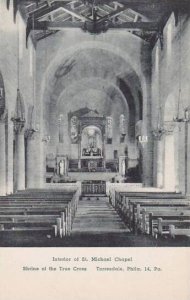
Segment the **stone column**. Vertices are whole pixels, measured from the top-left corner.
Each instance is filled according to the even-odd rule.
[[[5,125],[6,115],[2,115],[1,117],[0,115],[0,196],[6,195],[6,156],[5,139]]]
[[[165,130],[165,143],[164,148],[165,152],[164,155],[164,188],[169,190],[171,191],[175,191],[176,185],[176,177],[175,158],[175,145],[174,132],[175,124],[172,122],[165,122],[164,126]]]
[[[158,139],[157,140],[157,177],[156,181],[158,189],[159,188],[163,188],[164,171],[163,167],[164,163],[164,143],[162,138]]]
[[[39,140],[39,151],[40,155],[38,156],[39,162],[39,170],[40,170],[38,175],[39,177],[39,182],[37,182],[37,186],[35,187],[43,188],[45,187],[46,181],[46,163],[47,151],[49,140],[43,139],[41,140]]]
[[[143,160],[142,164],[143,174],[143,185],[149,187],[149,186],[153,186],[153,144],[152,127],[151,120],[152,116],[151,115],[151,101],[152,103],[151,94],[151,70],[148,68],[148,70],[146,70],[146,85],[144,82],[143,91],[143,125],[142,136],[147,136],[147,143],[144,143],[143,149],[142,154],[143,152]],[[149,67],[150,64],[148,59],[147,64]]]
[[[148,187],[153,185],[153,140],[152,142],[153,138],[151,132],[148,132],[143,135],[143,136],[147,137],[147,142],[142,144],[142,170],[143,174],[142,178],[143,184],[144,186]]]
[[[81,135],[79,135],[78,140],[78,169],[81,169]]]
[[[13,122],[10,122],[8,119],[8,149],[7,153],[8,157],[7,176],[7,194],[12,194],[14,191],[14,175],[13,177],[14,171],[14,158],[13,154],[14,150],[14,135]]]
[[[24,190],[25,188],[25,149],[24,132],[24,128],[25,122],[26,121],[22,120],[13,119],[14,125],[15,134],[16,152],[16,190]]]
[[[186,194],[189,195],[190,195],[190,123],[187,123],[186,126],[186,131],[187,129],[186,134],[187,138],[186,143],[186,157],[187,161],[186,172]]]
[[[26,159],[26,184],[27,188],[35,188],[39,187],[40,179],[40,155],[38,145],[40,143],[36,142],[39,140],[37,138],[39,134],[33,129],[27,129],[25,134],[27,139]]]
[[[106,169],[106,136],[104,133],[102,137],[102,141],[103,145],[102,143],[102,149],[103,163],[103,168]]]
[[[163,136],[164,132],[160,131],[161,132],[157,131],[158,132],[155,132],[154,140],[156,144],[156,151],[155,149],[156,155],[156,160],[155,165],[156,171],[155,169],[156,183],[156,187],[161,188],[163,188],[164,180],[164,143]]]

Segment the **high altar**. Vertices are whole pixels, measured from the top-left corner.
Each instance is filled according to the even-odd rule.
[[[105,134],[106,118],[91,110],[88,114],[83,115],[78,118],[78,168],[83,170],[94,171],[102,171],[106,169],[105,162]]]
[[[53,168],[53,157],[48,159],[48,164],[52,166],[49,170],[51,169],[56,175],[61,177],[68,176],[79,179],[85,176],[85,172],[88,178],[92,179],[96,176],[91,173],[96,173],[99,178],[104,179],[106,173],[106,179],[109,180],[119,174],[123,177],[125,177],[127,169],[127,155],[119,155],[117,150],[116,151],[112,143],[113,131],[112,117],[108,116],[100,115],[96,110],[92,110],[87,108],[84,108],[77,111],[71,112],[68,113],[68,130],[71,146],[73,146],[75,150],[75,155],[74,159],[70,153],[66,155],[57,154],[55,158],[55,167]],[[109,157],[106,157],[106,149],[110,149]],[[125,133],[122,134],[122,139],[125,139]]]

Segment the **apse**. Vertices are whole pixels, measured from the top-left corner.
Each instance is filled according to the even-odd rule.
[[[78,50],[71,54],[53,68],[51,62],[51,72],[46,72],[47,83],[44,92],[44,121],[46,125],[44,127],[49,128],[49,133],[52,137],[52,143],[56,142],[56,126],[53,126],[59,118],[60,113],[64,115],[64,124],[66,132],[67,130],[67,113],[75,109],[79,109],[83,106],[87,106],[91,109],[97,109],[100,114],[108,115],[113,115],[117,128],[119,125],[119,116],[123,111],[127,121],[127,134],[130,142],[134,142],[135,132],[135,123],[143,116],[140,112],[142,105],[139,98],[139,93],[142,93],[141,89],[141,85],[137,75],[131,67],[123,58],[116,54],[102,49],[86,49]]]

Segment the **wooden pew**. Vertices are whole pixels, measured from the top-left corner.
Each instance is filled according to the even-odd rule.
[[[0,214],[1,218],[0,220],[1,230],[6,230],[5,225],[8,226],[16,225],[12,228],[20,230],[33,230],[31,229],[37,230],[46,229],[52,222],[52,218],[49,217],[53,215],[53,226],[55,230],[55,235],[58,233],[59,236],[70,235],[73,220],[77,207],[79,195],[79,191],[66,192],[62,191],[54,192],[53,193],[49,190],[45,191],[40,191],[29,193],[24,191],[15,195],[11,195],[3,197],[0,197]],[[8,216],[11,216],[11,221],[4,218]],[[37,225],[43,223],[43,227]],[[4,220],[5,224],[3,224],[3,216]]]
[[[148,218],[146,218],[146,225],[143,226],[147,226],[146,227],[145,231],[151,235],[154,235],[155,228],[158,229],[158,219],[161,218],[164,220],[177,220],[181,221],[186,220],[190,220],[190,212],[189,210],[185,211],[186,210],[176,211],[171,211],[167,210],[169,211],[164,211],[156,212],[152,213],[152,212],[148,214]]]
[[[58,224],[58,232],[60,233],[61,229],[63,233],[63,237],[65,235],[70,235],[71,231],[72,219],[71,205],[70,203],[66,203],[64,204],[60,204],[56,205],[54,204],[46,206],[46,205],[41,206],[37,205],[32,207],[27,204],[20,206],[12,206],[4,207],[0,206],[0,215],[10,215],[14,216],[15,214],[20,215],[22,215],[26,217],[36,215],[41,216],[52,215],[61,214],[61,221],[60,220],[57,222],[61,222],[59,226]],[[59,229],[60,226],[60,231]]]
[[[120,192],[116,191],[115,194],[117,195],[116,197],[118,201],[119,197],[122,197],[127,198],[125,197],[133,198],[131,197],[138,198],[152,198],[156,199],[156,198],[160,199],[161,198],[166,199],[170,199],[170,198],[174,199],[178,199],[185,198],[185,197],[182,193],[168,192],[160,192],[162,191],[156,192]]]
[[[21,196],[17,194],[17,197],[12,196],[12,198],[11,199],[9,195],[8,198],[5,199],[9,201],[13,199],[15,202],[19,199],[22,198],[28,200],[39,201],[42,199],[43,201],[47,201],[55,199],[58,200],[58,198],[61,202],[61,199],[66,200],[71,200],[72,212],[73,217],[75,215],[78,204],[79,196],[80,196],[79,191],[80,190],[69,192],[58,191],[57,193],[53,192],[53,196],[51,191],[50,193],[50,190],[47,190],[44,194],[44,192],[40,192],[40,197],[38,193],[37,194],[35,193],[27,195],[27,192],[23,192],[22,191]]]
[[[151,212],[153,213],[163,211],[167,211],[165,212],[172,211],[185,211],[190,210],[190,209],[189,203],[186,203],[186,205],[177,203],[174,201],[173,203],[169,202],[171,203],[162,203],[162,200],[161,202],[153,203],[133,203],[132,209],[133,207],[132,213],[129,215],[130,219],[131,222],[135,231],[139,229],[140,231],[145,232],[146,225],[146,218],[147,214]]]
[[[113,206],[116,207],[122,203],[122,202],[126,202],[125,203],[132,199],[136,198],[137,199],[143,199],[147,200],[148,199],[181,199],[185,199],[185,196],[180,193],[168,192],[159,192],[161,193],[155,192],[121,192],[115,191],[115,202]]]
[[[19,215],[13,214],[15,215],[10,215],[6,214],[8,215],[0,215],[0,230],[3,231],[13,231],[11,230],[18,231],[32,230],[36,231],[47,230],[53,230],[54,228],[54,233],[56,237],[58,234],[59,229],[57,226],[57,218],[61,218],[61,214],[53,215]]]
[[[175,238],[176,234],[177,235],[187,236],[190,237],[190,226],[187,228],[176,228],[176,226],[172,224],[173,225],[169,225],[169,232],[171,237],[174,238]]]
[[[165,233],[169,234],[169,228],[172,228],[173,237],[174,236],[178,234],[183,234],[188,233],[188,228],[182,227],[188,225],[190,221],[190,201],[185,198],[181,193],[148,193],[138,193],[115,192],[115,207],[118,213],[134,232],[136,232],[140,229],[141,232],[153,234],[156,238],[160,229],[161,233],[161,228],[159,224],[161,217],[165,223],[166,227]],[[170,226],[172,225],[175,227]]]
[[[170,234],[169,227],[170,225],[174,225],[178,228],[186,226],[190,226],[190,220],[185,219],[185,217],[184,216],[184,220],[176,220],[178,219],[170,220],[163,220],[163,218],[158,218],[158,228],[155,228],[153,234],[156,239],[159,236],[168,235]]]
[[[137,197],[136,193],[133,195],[129,195],[125,193],[117,193],[118,195],[115,205],[116,210],[122,210],[122,209],[124,205],[127,209],[128,208],[129,202],[148,201],[157,201],[155,200],[162,201],[170,200],[175,201],[173,200],[180,201],[187,201],[184,196],[181,196],[181,194],[176,197],[176,195],[175,193],[171,194],[164,194],[164,198],[163,195],[155,195],[149,194],[142,196],[138,195]]]
[[[70,226],[69,222],[68,211],[67,207],[65,208],[60,208],[46,209],[46,207],[42,209],[43,210],[37,208],[33,209],[27,209],[27,212],[23,207],[16,209],[15,208],[11,208],[8,210],[4,210],[0,208],[0,222],[2,226],[3,222],[4,221],[5,221],[4,228],[3,226],[0,227],[4,230],[6,223],[19,222],[19,220],[27,222],[32,220],[36,222],[37,223],[41,220],[45,223],[49,224],[49,220],[54,220],[54,224],[55,229],[60,237],[70,234],[69,229],[70,231]]]
[[[119,207],[117,211],[124,221],[124,222],[128,224],[130,228],[133,228],[134,232],[136,227],[137,223],[140,218],[142,213],[142,209],[145,207],[150,207],[151,211],[151,207],[156,209],[158,207],[183,207],[190,207],[190,202],[186,200],[166,199],[146,199],[148,200],[143,199],[139,199],[133,198],[134,199],[129,199],[129,200],[125,206],[124,202],[123,205]]]
[[[130,203],[143,203],[143,202],[148,204],[149,202],[150,204],[150,205],[154,202],[155,204],[160,202],[167,203],[169,205],[173,203],[180,205],[178,206],[186,205],[190,205],[190,201],[189,201],[185,199],[165,198],[150,198],[144,199],[146,198],[126,197],[128,198],[125,198],[117,204],[117,208],[118,207],[122,209],[124,207],[128,209]]]

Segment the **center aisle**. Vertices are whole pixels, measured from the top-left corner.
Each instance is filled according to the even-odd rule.
[[[81,234],[86,233],[108,233],[110,232],[115,233],[119,233],[129,232],[126,226],[121,220],[117,213],[109,203],[108,201],[108,197],[99,197],[97,200],[97,197],[91,197],[89,201],[87,197],[83,197],[79,204],[76,216],[73,223],[72,234],[81,233]]]

